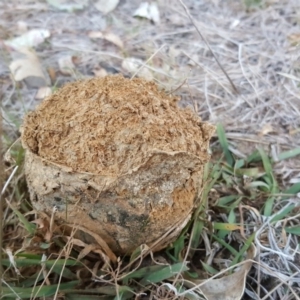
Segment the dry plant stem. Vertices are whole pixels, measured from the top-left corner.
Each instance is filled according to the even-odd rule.
[[[134,73],[130,79],[132,80],[148,63],[152,60],[155,55],[163,49],[166,45],[164,43],[159,49],[154,52],[144,64],[142,64],[142,66]]]
[[[285,282],[281,281],[283,282],[280,283],[271,290],[262,298],[261,299],[261,300],[265,300],[269,298],[274,291],[282,286]],[[295,297],[295,299],[299,300],[300,298],[290,286],[291,293],[292,292]],[[298,275],[298,272],[296,272],[294,273],[290,276],[290,279]]]
[[[166,95],[169,95],[174,93],[180,89],[187,81],[187,78],[185,78],[183,82],[177,87],[173,90],[167,93]]]
[[[236,94],[240,94],[238,90],[221,64],[212,50],[208,42],[204,36],[202,34],[196,24],[188,9],[182,0],[179,0],[179,1],[183,7],[185,9],[186,13],[191,21],[196,30],[205,43],[208,48],[211,52],[217,63],[220,68],[230,83],[233,89]]]
[[[66,259],[64,260],[67,260],[70,256],[71,251],[73,246],[72,243],[68,242],[64,247],[47,273],[42,283],[39,288],[37,290],[35,295],[31,295],[34,296],[30,299],[36,299],[36,295],[38,295],[38,294],[43,286],[44,286],[48,279],[57,261],[64,255],[65,255]],[[65,267],[65,263],[64,262],[63,266],[59,281],[60,282]],[[71,237],[73,237],[75,233],[75,230],[73,230],[71,234]],[[59,283],[56,292],[57,294],[59,287]],[[37,282],[35,282],[34,287],[36,287]],[[55,297],[52,299],[57,299],[57,297]],[[32,289],[32,293],[34,290],[35,289]],[[40,276],[36,277],[39,278],[39,277]]]

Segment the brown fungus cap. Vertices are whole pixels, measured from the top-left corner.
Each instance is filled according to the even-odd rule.
[[[57,164],[69,167],[74,171],[105,175],[116,175],[125,174],[136,167],[142,164],[152,151],[163,151],[167,152],[182,151],[201,157],[206,156],[207,150],[207,144],[213,130],[212,126],[201,121],[191,110],[179,108],[177,104],[178,99],[159,90],[155,84],[141,79],[130,80],[118,75],[101,78],[94,78],[68,84],[40,104],[37,109],[26,116],[22,132],[22,139],[24,146],[40,157]]]

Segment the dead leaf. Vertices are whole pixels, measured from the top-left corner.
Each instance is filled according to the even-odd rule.
[[[157,24],[160,22],[160,16],[157,4],[154,2],[149,3],[147,2],[142,2],[138,8],[134,13],[133,16],[135,17],[139,17],[148,19],[152,21]]]
[[[103,35],[104,36],[102,32],[100,31],[90,31],[88,34],[89,37],[93,39],[99,38],[103,39]]]
[[[101,69],[95,69],[91,72],[93,72],[95,76],[100,77],[104,77],[108,75],[107,71],[103,68],[99,68]]]
[[[112,251],[104,240],[97,234],[81,226],[77,225],[76,228],[84,232],[94,238],[95,241],[97,242],[101,249],[102,250],[104,251],[104,255],[105,253],[113,263],[117,262],[117,258],[115,254]]]
[[[26,81],[30,86],[35,87],[46,86],[46,79],[42,70],[42,68],[38,58],[34,52],[27,49],[22,49],[22,53],[26,55],[24,58],[17,59],[12,62],[9,66],[9,68],[13,76],[14,80],[19,81],[26,79]]]
[[[267,123],[268,124],[265,124],[259,133],[259,136],[263,136],[268,134],[269,133],[274,132],[274,130],[271,124]]]
[[[112,11],[116,8],[119,2],[119,0],[100,0],[95,3],[94,4],[95,8],[104,14],[107,14]]]
[[[59,68],[60,72],[64,75],[70,75],[74,74],[74,72],[75,66],[73,62],[73,57],[69,55],[68,56],[64,56],[62,57],[58,60]]]
[[[125,58],[122,63],[122,67],[132,75],[136,74],[138,76],[150,81],[153,79],[153,76],[150,70],[145,66],[143,68],[144,62],[141,60],[136,58],[130,57],[129,58]]]
[[[52,91],[50,87],[44,86],[46,87],[40,87],[35,96],[35,99],[41,100],[48,96],[50,96],[52,93]]]
[[[112,43],[122,49],[123,48],[124,48],[123,42],[122,42],[121,38],[117,35],[113,33],[103,33],[99,31],[92,31],[87,35],[91,38],[99,38],[104,39]]]
[[[288,37],[289,40],[292,45],[295,46],[299,44],[300,42],[300,33],[293,33],[295,34],[290,34]]]
[[[289,133],[290,135],[294,135],[300,132],[300,128],[296,128],[296,129],[291,128],[290,130],[289,128]]]
[[[74,238],[75,237],[71,237],[67,236],[66,238],[71,244],[81,247],[85,247],[88,245],[82,241],[82,240]]]
[[[53,67],[49,67],[47,70],[47,71],[52,83],[55,83],[56,79],[56,72],[54,68]]]
[[[96,249],[96,246],[92,244],[88,244],[90,245],[86,245],[80,252],[77,259],[80,260],[81,260],[91,252]]]
[[[120,37],[113,33],[108,33],[104,35],[104,39],[114,44],[120,48],[122,49],[124,47],[123,42]]]
[[[252,266],[252,261],[256,255],[256,249],[253,243],[247,253],[247,261],[243,264],[240,267],[235,273],[217,279],[199,280],[194,279],[190,278],[188,280],[184,280],[184,285],[191,288],[196,292],[195,287],[200,286],[196,289],[208,300],[220,300],[218,299],[227,300],[238,300],[242,299],[244,292],[246,280],[247,275],[250,270]]]
[[[28,48],[35,47],[43,42],[46,38],[50,37],[50,31],[45,29],[33,29],[25,33],[20,36],[13,39],[4,41],[5,45],[14,49],[17,50],[21,49],[25,47]]]

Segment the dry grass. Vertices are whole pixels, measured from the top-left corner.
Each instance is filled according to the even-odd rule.
[[[242,199],[243,207],[235,206],[235,222],[243,223],[243,232],[247,239],[255,231],[254,243],[260,252],[247,279],[245,299],[297,299],[300,286],[299,240],[296,234],[287,234],[283,228],[299,225],[299,214],[297,190],[287,197],[281,194],[292,185],[300,184],[300,164],[297,149],[284,160],[279,159],[282,152],[300,148],[300,103],[299,82],[300,4],[298,0],[262,0],[258,6],[247,7],[246,3],[256,2],[243,0],[185,1],[201,33],[206,39],[217,58],[239,92],[235,92],[205,43],[199,36],[179,1],[159,1],[161,23],[156,25],[130,17],[140,1],[123,1],[111,15],[103,16],[91,5],[76,13],[55,10],[43,1],[20,1],[0,2],[0,40],[15,36],[18,21],[25,21],[29,28],[48,28],[51,32],[51,37],[35,49],[45,70],[53,69],[56,73],[55,78],[48,78],[50,87],[59,87],[66,82],[83,77],[93,76],[93,70],[100,67],[111,73],[121,72],[127,76],[135,75],[123,69],[122,64],[125,57],[141,58],[156,81],[168,91],[182,95],[182,105],[192,105],[204,120],[223,124],[229,143],[228,150],[236,161],[247,158],[259,146],[263,147],[272,159],[270,179],[277,178],[270,186],[280,187],[267,192],[263,189],[253,195],[245,188],[242,178],[224,176],[216,181],[214,188],[207,198],[213,211],[212,219],[222,222],[229,222],[228,218],[233,216],[228,209],[214,204],[216,199],[232,195],[248,196]],[[22,83],[13,82],[8,67],[15,54],[1,46],[0,75],[5,148],[9,146],[19,135],[18,130],[25,112],[34,108],[40,102],[34,98],[37,89]],[[74,274],[64,278],[63,284],[87,277],[86,289],[99,288],[104,285],[115,287],[117,281],[123,288],[126,284],[122,276],[133,271],[125,259],[115,268],[95,262],[98,258],[97,254],[89,252],[80,268],[72,265],[68,258],[72,257],[77,259],[82,250],[78,245],[67,243],[56,231],[57,243],[52,246],[54,260],[62,256],[68,265],[67,269]],[[40,254],[43,232],[38,234],[37,242],[27,238],[30,225],[25,226],[7,205],[4,214],[5,229],[4,246],[6,254],[10,248],[15,257],[22,248],[33,255]],[[37,219],[30,211],[21,170],[13,176],[4,197],[31,221]],[[125,43],[123,51],[103,40],[91,40],[86,33],[95,30],[104,30],[118,34]],[[177,298],[165,286],[155,283],[150,287],[138,289],[139,280],[134,280],[134,290],[160,299],[164,297]],[[59,72],[58,59],[66,55],[77,56],[75,73],[66,77]],[[56,272],[47,279],[48,266],[41,270],[46,285],[61,282]],[[223,269],[228,267],[231,257],[227,259],[214,258],[215,268]],[[220,157],[219,139],[214,139],[211,146],[214,151],[215,163]],[[12,149],[12,157],[21,165],[22,151],[15,145]],[[266,171],[270,167],[261,161],[245,164],[247,168],[262,168]],[[149,257],[138,262],[143,266],[157,266],[157,256],[147,261]],[[240,241],[241,237],[234,231],[225,236],[224,241]],[[273,197],[271,208],[272,215],[267,216],[264,207],[265,201]],[[13,279],[19,267],[6,270],[7,278]],[[169,256],[158,254],[159,259],[171,261]],[[117,291],[117,296],[126,295],[126,290]],[[34,275],[24,268],[27,279]],[[14,168],[7,166],[7,178]],[[205,250],[196,252],[201,257],[205,256]],[[280,219],[272,219],[281,212]],[[265,183],[268,179],[257,177]],[[178,250],[171,249],[172,256]],[[228,175],[227,168],[221,172]],[[66,290],[74,287],[66,285]],[[144,297],[136,295],[136,300]],[[224,164],[230,165],[227,159]]]

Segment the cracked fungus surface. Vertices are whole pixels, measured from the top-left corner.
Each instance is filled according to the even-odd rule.
[[[119,75],[102,78],[94,78],[68,84],[42,102],[35,111],[28,114],[25,119],[22,132],[22,140],[31,151],[41,157],[55,163],[69,167],[74,171],[105,175],[124,174],[142,164],[152,151],[159,150],[167,152],[182,151],[201,156],[207,152],[207,141],[210,137],[211,131],[210,125],[203,123],[191,110],[179,108],[177,104],[178,99],[159,90],[155,84],[141,79],[129,80]]]

